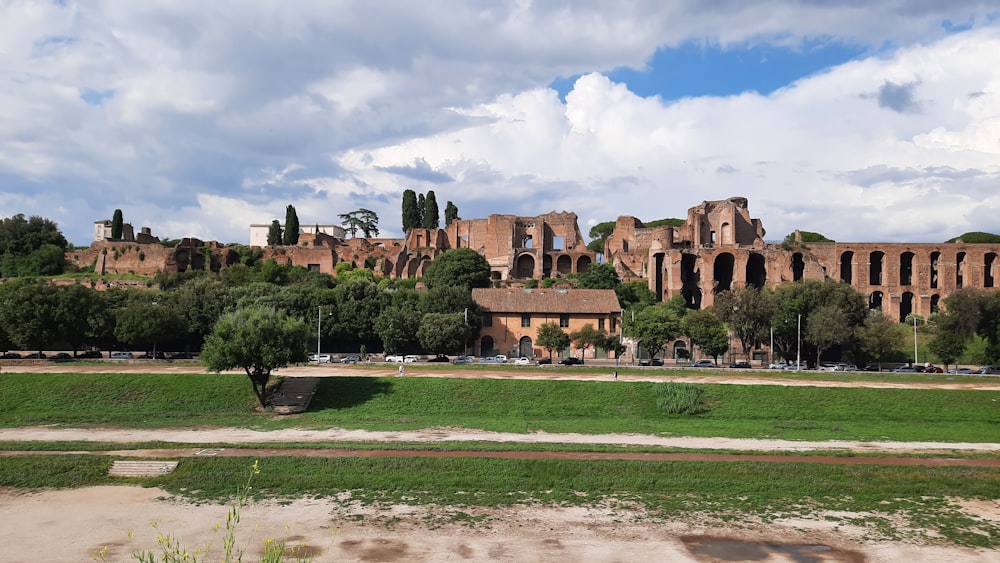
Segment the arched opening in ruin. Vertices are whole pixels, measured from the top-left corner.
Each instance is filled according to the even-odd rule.
[[[995,281],[994,268],[996,264],[997,254],[992,252],[990,252],[985,254],[984,259],[984,269],[983,282],[985,288],[991,288],[995,287]]]
[[[930,254],[930,288],[934,289],[938,288],[939,272],[939,264],[941,252],[935,251]]]
[[[899,322],[901,323],[905,322],[907,317],[914,312],[913,307],[914,306],[913,299],[914,295],[910,292],[903,292],[900,299],[899,318]]]
[[[840,261],[840,280],[848,284],[853,284],[853,267],[854,251],[846,251],[841,254]]]
[[[702,297],[702,292],[700,286],[700,272],[697,267],[697,256],[689,253],[682,253],[681,262],[681,276],[682,288],[681,293],[685,300],[686,306],[691,309],[700,309],[700,305]],[[661,293],[657,293],[662,301],[662,288]]]
[[[873,291],[869,296],[869,310],[875,310],[882,311],[883,305],[883,293],[880,291]]]
[[[186,248],[176,249],[175,256],[175,261],[178,272],[186,272],[186,271],[190,265],[190,253]]]
[[[735,259],[733,255],[728,253],[721,253],[716,257],[713,268],[714,272],[714,283],[713,293],[719,293],[731,289],[734,271]]]
[[[572,272],[572,260],[570,256],[566,255],[560,255],[557,260],[556,265],[556,269],[560,274],[564,275],[568,274]]]
[[[432,261],[432,257],[428,256],[423,256],[418,262],[418,269],[416,275],[418,277],[424,276]]]
[[[525,336],[520,339],[518,347],[518,356],[521,357],[533,358],[534,356],[532,341],[530,337]]]
[[[791,263],[791,267],[793,275],[793,282],[799,282],[803,281],[805,265],[802,253],[797,252],[792,255]]]
[[[882,286],[883,267],[884,253],[881,251],[874,251],[870,253],[869,264],[869,285],[878,286]]]
[[[543,264],[542,273],[543,277],[552,277],[552,269],[553,261],[551,256],[547,254],[543,256]]]
[[[480,356],[489,356],[496,355],[495,344],[493,337],[489,336],[482,336],[480,343]]]
[[[762,254],[753,252],[748,255],[745,274],[747,287],[753,287],[757,289],[762,289],[766,283],[766,273],[765,260]]]
[[[588,256],[582,256],[577,259],[577,272],[580,273],[586,272],[590,266],[592,262],[591,258]]]
[[[965,252],[958,252],[956,258],[956,288],[963,288],[964,278],[965,262],[966,254]]]
[[[691,356],[686,343],[684,340],[677,340],[673,346],[673,351],[672,356],[674,360],[683,360],[690,359]]]
[[[913,266],[914,253],[908,251],[901,253],[900,257],[899,280],[900,285],[912,285],[913,281],[913,274],[914,264]]]
[[[531,254],[522,254],[516,259],[515,268],[515,277],[521,279],[532,278],[534,274],[535,260]]]
[[[933,294],[930,298],[930,309],[931,314],[936,314],[940,312],[940,294]]]
[[[662,301],[663,299],[664,270],[663,265],[665,255],[662,253],[656,253],[653,258],[654,266],[652,274],[654,278],[654,291],[658,300]],[[682,281],[683,279],[683,272],[682,274]]]
[[[721,225],[721,244],[733,244],[734,240],[733,241],[732,227],[730,223],[726,222]]]

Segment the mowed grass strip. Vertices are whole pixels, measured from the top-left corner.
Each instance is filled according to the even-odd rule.
[[[737,527],[746,514],[765,521],[785,517],[845,518],[845,523],[866,527],[884,539],[909,539],[897,533],[900,521],[908,521],[924,530],[924,540],[987,548],[1000,547],[1000,523],[978,519],[961,511],[956,499],[1000,499],[1000,469],[949,467],[824,466],[811,464],[738,462],[724,463],[423,458],[325,458],[271,457],[259,460],[261,474],[254,476],[253,493],[258,499],[333,498],[348,491],[353,502],[380,505],[402,504],[444,507],[498,507],[537,502],[560,506],[599,506],[606,510],[644,507],[650,518],[681,519],[688,517],[727,520]],[[0,467],[0,486],[26,489],[73,487],[127,482],[159,487],[194,501],[229,502],[236,484],[244,480],[252,462],[244,458],[205,458],[183,459],[175,472],[161,477],[125,480],[105,475],[113,458],[77,455],[52,458],[23,457],[5,458]]]
[[[308,413],[291,417],[253,413],[254,401],[247,378],[241,375],[137,374],[1,374],[0,379],[0,426],[51,425],[100,425],[139,428],[243,427],[264,429],[334,427],[392,431],[440,427],[454,427],[506,432],[642,433],[681,436],[713,436],[810,440],[870,440],[996,442],[1000,436],[1000,392],[987,391],[716,385],[699,385],[707,410],[698,414],[667,415],[657,407],[657,386],[672,383],[510,380],[486,379],[336,377],[323,379]]]

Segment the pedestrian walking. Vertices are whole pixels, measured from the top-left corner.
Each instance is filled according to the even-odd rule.
[[[618,374],[617,370],[614,370],[613,372],[614,380],[617,380],[618,378]]]
[[[398,376],[402,377],[403,375],[404,377],[404,367],[401,363],[398,368]]]

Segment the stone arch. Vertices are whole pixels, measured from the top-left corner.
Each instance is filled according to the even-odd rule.
[[[853,269],[854,251],[846,251],[841,254],[840,261],[840,280],[850,285],[853,284]]]
[[[902,293],[900,298],[899,317],[899,322],[902,323],[905,321],[907,316],[914,312],[914,294],[908,291]]]
[[[673,346],[672,352],[672,356],[675,360],[690,359],[691,357],[690,352],[687,347],[687,343],[683,340],[677,340]]]
[[[589,256],[583,255],[585,256],[580,256],[577,260],[577,272],[580,273],[586,272],[590,266],[592,261]]]
[[[572,272],[572,264],[573,262],[571,257],[567,255],[563,254],[563,255],[558,256],[556,263],[556,269],[561,275],[566,275]]]
[[[956,256],[956,273],[955,284],[956,288],[962,288],[964,283],[965,264],[966,252],[958,252]]]
[[[899,278],[899,283],[904,286],[913,285],[914,253],[909,251],[901,253],[900,257]]]
[[[493,337],[487,335],[482,337],[480,341],[480,356],[489,356],[496,355],[495,344]]]
[[[934,289],[938,288],[939,278],[939,265],[941,253],[938,250],[930,253],[930,288]]]
[[[799,252],[797,252],[792,255],[791,263],[791,267],[793,274],[793,282],[801,282],[804,276],[805,264],[803,254]]]
[[[869,262],[869,285],[878,286],[883,285],[883,269],[884,253],[881,251],[874,251],[870,253]]]
[[[535,258],[530,254],[525,253],[517,257],[515,265],[515,278],[532,278],[534,274],[535,264]]]
[[[543,277],[552,277],[553,261],[550,255],[547,254],[542,257],[543,262],[542,271]]]
[[[519,341],[518,349],[518,353],[519,357],[533,358],[534,354],[532,340],[529,336],[523,336]]]
[[[997,262],[997,253],[989,252],[984,255],[983,283],[985,288],[991,288],[995,287],[995,280],[994,269]]]
[[[749,254],[746,266],[746,273],[745,277],[747,287],[753,287],[757,289],[762,289],[766,284],[766,267],[765,260],[762,254],[755,252]]]
[[[875,310],[882,311],[883,307],[883,292],[879,291],[873,291],[869,296],[869,310]]]
[[[930,298],[930,310],[931,314],[935,314],[940,312],[940,294],[933,294]]]
[[[733,255],[727,252],[724,252],[717,255],[715,259],[713,268],[715,285],[712,293],[721,293],[719,292],[730,290],[732,285],[735,263],[735,259]]]
[[[700,309],[700,305],[702,297],[700,272],[697,266],[697,256],[690,253],[683,253],[681,259],[681,278],[682,286],[681,293],[685,300],[686,306],[691,309]],[[663,255],[658,255],[658,265],[662,265]],[[662,300],[662,293],[658,293],[658,298]]]

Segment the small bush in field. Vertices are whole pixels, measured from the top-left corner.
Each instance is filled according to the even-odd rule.
[[[667,414],[698,414],[709,411],[708,406],[702,401],[704,390],[696,385],[684,383],[662,382],[655,385],[656,392],[657,406],[659,410]]]

